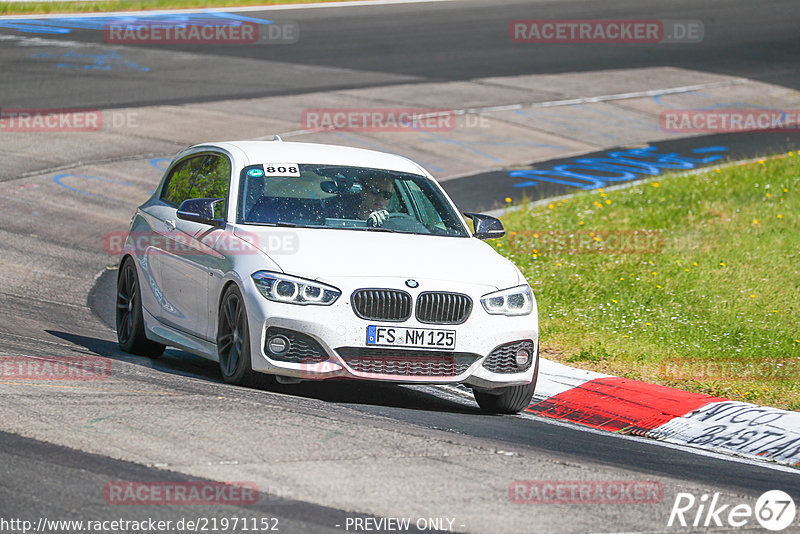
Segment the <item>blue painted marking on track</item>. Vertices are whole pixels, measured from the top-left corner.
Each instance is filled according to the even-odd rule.
[[[722,153],[728,151],[728,147],[720,146],[699,147],[691,150],[691,154],[706,155],[702,157],[695,157],[674,153],[658,153],[656,145],[651,147],[609,152],[601,157],[587,158],[577,158],[569,163],[557,165],[549,169],[534,169],[510,171],[508,176],[528,179],[513,186],[518,188],[535,186],[542,182],[546,182],[566,185],[588,190],[606,187],[609,182],[621,182],[635,180],[647,175],[654,176],[659,175],[664,170],[687,170],[722,159]]]
[[[692,150],[693,153],[698,153],[719,152],[726,151],[728,147],[720,146],[712,146],[708,147],[705,147],[693,149]]]
[[[119,199],[85,191],[65,184],[61,181],[65,178],[70,177],[74,177],[89,180],[103,181],[104,182],[116,184],[139,189],[137,188],[139,187],[131,183],[111,179],[102,177],[87,175],[83,175],[67,173],[54,176],[53,180],[58,185],[76,193],[83,195],[106,200],[119,201]]]
[[[267,25],[272,24],[271,20],[254,18],[236,14],[211,10],[200,13],[169,13],[134,15],[82,16],[68,16],[38,19],[0,19],[0,28],[13,29],[24,33],[57,35],[69,34],[75,29],[103,30],[110,24],[125,25],[132,29],[137,29],[146,25],[161,24],[173,26],[198,25],[210,25],[219,26],[223,25],[240,26],[245,22]]]
[[[103,70],[107,71],[116,70],[133,70],[145,72],[151,71],[149,67],[144,67],[124,58],[116,51],[100,54],[86,54],[78,53],[74,50],[70,50],[62,54],[44,53],[31,54],[30,57],[34,59],[50,59],[57,60],[56,67],[60,68],[90,70]]]

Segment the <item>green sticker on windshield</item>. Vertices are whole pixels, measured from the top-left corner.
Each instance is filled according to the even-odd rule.
[[[257,168],[253,168],[248,171],[248,176],[256,178],[261,177],[264,175],[264,171],[261,169]]]

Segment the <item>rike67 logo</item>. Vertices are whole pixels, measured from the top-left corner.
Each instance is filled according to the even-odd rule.
[[[781,531],[794,524],[796,513],[795,504],[791,496],[780,490],[770,490],[761,495],[754,506],[742,503],[734,505],[720,502],[720,494],[716,492],[712,495],[704,494],[698,499],[691,493],[678,493],[672,508],[667,526],[696,527],[754,527],[755,523],[770,531]]]

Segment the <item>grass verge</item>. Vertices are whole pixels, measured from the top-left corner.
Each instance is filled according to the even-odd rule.
[[[509,234],[493,243],[496,249],[516,263],[527,277],[537,295],[543,348],[549,356],[574,366],[703,393],[799,411],[800,405],[800,152],[743,165],[712,169],[701,174],[668,176],[623,190],[581,192],[570,198],[535,207],[528,204],[502,218]]]
[[[248,6],[315,3],[333,2],[343,0],[216,0],[212,2],[196,0],[98,0],[97,1],[51,2],[0,2],[0,15],[24,15],[62,13],[94,13],[120,11],[160,10],[173,9],[208,8],[218,8]]]

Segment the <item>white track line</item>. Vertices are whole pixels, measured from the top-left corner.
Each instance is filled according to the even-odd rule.
[[[750,80],[746,78],[735,78],[735,79],[718,82],[690,85],[671,88],[612,94],[593,97],[585,97],[530,104],[528,107],[539,108],[574,105],[638,98],[673,94],[697,91],[706,89],[730,86],[749,82]],[[497,106],[497,111],[503,111],[508,106]],[[491,108],[483,108],[488,111],[496,111]]]

